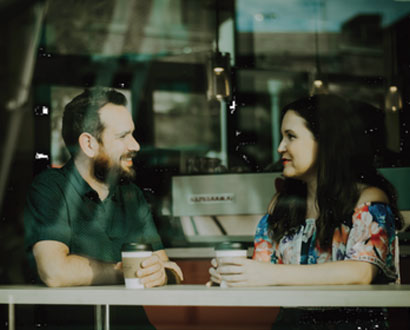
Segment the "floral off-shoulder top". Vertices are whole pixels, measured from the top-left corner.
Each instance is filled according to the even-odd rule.
[[[389,205],[381,202],[372,202],[363,204],[355,208],[352,220],[352,226],[343,225],[335,230],[331,250],[326,251],[321,250],[316,239],[316,230],[315,219],[306,219],[305,225],[301,226],[295,233],[285,236],[278,242],[272,241],[268,233],[268,215],[263,216],[257,227],[254,242],[254,250],[253,259],[278,264],[316,264],[333,261],[346,260],[356,260],[369,262],[379,267],[379,272],[375,282],[385,282],[398,281],[399,277],[397,242],[394,217],[393,213]]]

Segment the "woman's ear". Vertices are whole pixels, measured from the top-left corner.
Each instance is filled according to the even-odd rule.
[[[93,158],[98,153],[99,149],[99,144],[95,137],[93,137],[90,133],[84,132],[79,136],[78,142],[80,147],[84,154],[86,154],[88,157]]]

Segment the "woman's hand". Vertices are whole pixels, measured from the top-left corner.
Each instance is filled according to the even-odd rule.
[[[207,283],[208,287],[214,283],[224,286],[233,287],[256,286],[276,285],[274,273],[276,268],[274,264],[242,258],[221,258],[217,260],[212,258],[211,263],[212,266],[209,270],[211,282]]]

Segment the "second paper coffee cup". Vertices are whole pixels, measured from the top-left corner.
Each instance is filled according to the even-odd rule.
[[[140,283],[140,279],[137,277],[136,273],[141,267],[141,262],[152,255],[152,248],[149,244],[133,243],[127,243],[122,246],[121,253],[122,258],[124,279],[126,288],[144,288],[144,285]]]
[[[223,264],[222,263],[221,258],[247,258],[247,250],[243,244],[239,242],[222,242],[215,247],[215,253],[218,264],[219,265]],[[223,288],[227,286],[225,282],[221,282],[220,286]]]

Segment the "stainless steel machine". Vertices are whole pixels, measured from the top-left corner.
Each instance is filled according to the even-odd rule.
[[[220,174],[176,176],[172,178],[172,215],[180,217],[186,239],[190,242],[213,242],[227,240],[252,241],[257,223],[266,212],[269,203],[275,192],[275,180],[282,173],[243,173],[239,174]]]

